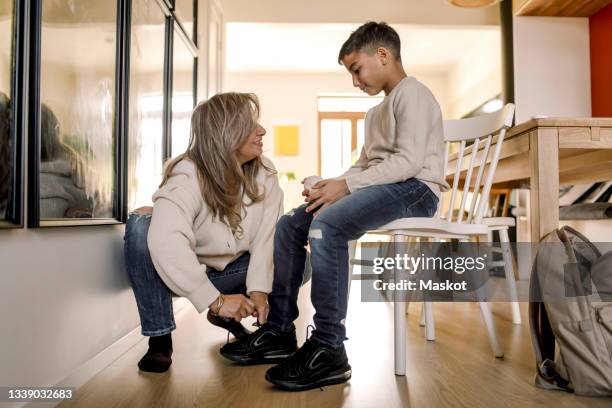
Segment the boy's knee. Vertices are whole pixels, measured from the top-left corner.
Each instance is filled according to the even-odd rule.
[[[275,230],[276,235],[283,234],[287,233],[288,232],[290,227],[291,227],[291,214],[289,213],[284,215],[283,215],[278,219]]]

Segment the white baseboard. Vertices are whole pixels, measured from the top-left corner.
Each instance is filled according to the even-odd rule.
[[[145,341],[146,337],[141,336],[141,326],[138,326],[127,334],[118,340],[74,370],[62,380],[54,386],[57,387],[69,387],[77,389],[86,383],[101,371],[107,367],[140,342]],[[192,304],[185,298],[177,298],[173,300],[173,309],[176,317],[183,309]],[[53,407],[59,403],[51,403],[31,402],[20,405],[14,407],[41,408]]]

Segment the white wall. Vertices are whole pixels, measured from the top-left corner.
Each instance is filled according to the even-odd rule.
[[[451,119],[458,119],[469,113],[486,101],[500,94],[502,85],[501,70],[501,41],[499,31],[494,36],[487,32],[482,35],[469,51],[461,59],[449,73],[449,99],[447,103],[447,113],[444,118]]]
[[[295,73],[273,72],[268,73],[256,72],[227,72],[224,91],[252,92],[258,95],[261,103],[261,123],[268,131],[264,141],[264,154],[272,159],[280,172],[294,171],[296,176],[296,181],[283,186],[285,193],[285,207],[290,208],[302,202],[300,179],[318,173],[318,127],[317,96],[321,93],[334,93],[359,92],[358,88],[353,88],[349,73]],[[291,156],[276,157],[273,153],[273,124],[294,123],[300,125],[300,136],[299,157]],[[430,87],[445,111],[447,96],[447,79],[445,74],[421,74],[408,72]]]
[[[57,383],[79,366],[133,329],[139,324],[134,300],[123,267],[122,244],[123,226],[95,226],[30,230],[0,230],[0,258],[3,262],[0,277],[0,293],[3,303],[0,313],[2,332],[0,351],[4,367],[0,371],[0,385],[47,386]]]
[[[514,70],[516,113],[516,123],[520,123],[536,115],[582,117],[591,117],[589,34],[589,18],[533,17],[514,17]]]

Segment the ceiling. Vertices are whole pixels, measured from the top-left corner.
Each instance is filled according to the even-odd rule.
[[[337,57],[340,47],[350,34],[359,25],[351,24],[334,24],[228,23],[226,30],[227,45],[226,56],[226,67],[229,72],[261,71],[306,72],[341,72],[344,68],[337,64]],[[480,44],[499,43],[500,32],[498,27],[446,27],[394,25],[400,36],[402,43],[402,60],[406,70],[414,72],[445,72],[452,68],[461,58]]]
[[[499,25],[499,12],[498,7],[468,9],[451,6],[443,0],[370,0],[221,0],[225,22],[303,23],[362,23],[370,20],[385,21],[391,24],[465,25]]]
[[[598,12],[612,2],[612,0],[569,1],[567,0],[514,0],[513,5],[513,10],[516,15],[525,16],[545,16],[580,17],[588,17]]]

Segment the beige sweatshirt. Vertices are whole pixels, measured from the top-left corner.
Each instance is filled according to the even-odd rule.
[[[413,77],[405,77],[385,97],[382,102],[368,111],[365,118],[365,142],[359,158],[355,164],[338,178],[344,178],[351,193],[368,186],[401,182],[413,177],[422,181],[439,197],[441,191],[450,190],[443,174],[444,146],[442,116],[438,102],[428,88]]]
[[[246,207],[242,214],[242,236],[236,237],[229,227],[217,219],[213,219],[208,207],[202,197],[197,178],[195,165],[186,158],[176,165],[168,182],[153,194],[154,208],[148,235],[148,245],[153,263],[160,277],[173,292],[190,300],[199,312],[204,311],[219,294],[205,273],[208,266],[221,271],[231,262],[248,250],[251,254],[246,281],[247,293],[258,291],[269,293],[272,287],[273,271],[273,239],[276,222],[283,212],[283,193],[278,183],[276,174],[265,170],[260,171],[256,177],[257,184],[265,196],[264,200]],[[264,165],[274,170],[272,162],[263,156]],[[245,203],[251,203],[250,199],[246,196]]]

